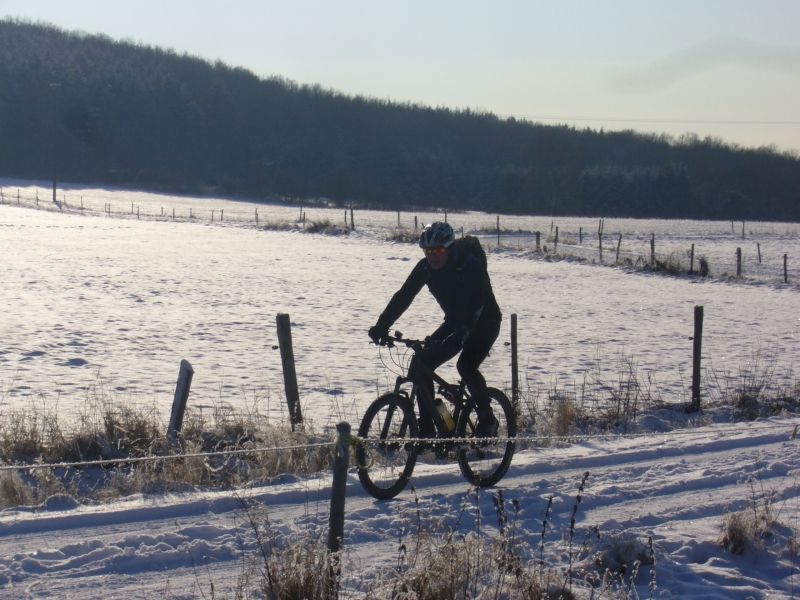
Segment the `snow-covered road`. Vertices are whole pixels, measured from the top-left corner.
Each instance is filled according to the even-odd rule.
[[[652,537],[656,555],[656,597],[692,599],[790,598],[800,582],[797,559],[787,544],[787,537],[796,536],[800,507],[800,441],[790,437],[797,419],[774,419],[747,424],[721,424],[646,436],[583,439],[568,447],[519,450],[509,473],[498,488],[474,494],[464,483],[455,464],[418,465],[410,488],[392,502],[377,502],[363,492],[353,471],[348,479],[347,498],[345,586],[355,597],[381,567],[390,567],[396,560],[398,540],[416,526],[418,501],[425,524],[439,522],[493,536],[496,517],[490,494],[502,489],[505,501],[519,500],[518,528],[531,548],[538,547],[548,496],[554,496],[551,523],[546,539],[548,561],[555,566],[566,559],[565,539],[581,477],[590,472],[577,515],[576,539],[584,540],[597,528],[601,539],[630,534],[644,541]],[[284,538],[309,531],[324,537],[328,513],[329,475],[314,478],[292,479],[236,492],[190,493],[169,496],[135,497],[103,506],[65,506],[65,500],[54,499],[36,511],[19,509],[0,512],[0,598],[196,598],[214,588],[218,594],[235,589],[247,557],[258,553],[250,515],[267,515],[275,534]],[[775,537],[766,539],[764,549],[735,557],[717,545],[724,515],[762,502],[767,497],[777,521]],[[649,597],[650,567],[642,567],[636,582],[641,597]],[[480,507],[481,517],[464,518],[464,506]]]

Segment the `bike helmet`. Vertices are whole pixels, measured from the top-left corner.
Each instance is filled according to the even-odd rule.
[[[423,231],[420,237],[419,246],[422,248],[444,247],[446,248],[453,244],[455,240],[454,232],[451,226],[445,222],[434,222],[427,226]]]

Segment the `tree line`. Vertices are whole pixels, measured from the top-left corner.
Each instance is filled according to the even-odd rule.
[[[7,19],[0,21],[0,176],[101,183],[196,194],[239,195],[248,198],[307,202],[315,200],[390,209],[417,207],[484,210],[498,213],[783,220],[800,221],[800,157],[768,148],[743,148],[707,138],[598,131],[504,119],[488,113],[430,107],[347,95],[312,85],[300,85],[280,77],[260,78],[246,70],[154,47],[60,30],[50,26]]]

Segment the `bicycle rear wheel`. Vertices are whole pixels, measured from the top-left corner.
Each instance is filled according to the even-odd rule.
[[[417,456],[414,440],[417,436],[417,427],[416,416],[411,403],[405,396],[395,393],[388,393],[377,398],[368,408],[362,419],[358,433],[360,440],[355,451],[358,469],[358,476],[365,490],[378,499],[388,499],[394,497],[404,489],[413,471]]]
[[[505,474],[510,466],[515,448],[514,438],[517,433],[515,411],[510,401],[504,393],[494,388],[488,388],[491,409],[499,423],[499,429],[495,439],[486,440],[475,437],[475,428],[477,424],[477,413],[475,408],[461,413],[456,428],[456,437],[471,439],[468,443],[463,444],[458,450],[458,461],[462,474],[467,481],[482,488],[495,485]]]

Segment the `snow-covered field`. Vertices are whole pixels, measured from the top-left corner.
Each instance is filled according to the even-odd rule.
[[[364,333],[420,255],[415,246],[385,241],[398,219],[395,213],[356,211],[356,232],[336,237],[258,229],[244,218],[259,209],[260,223],[294,221],[300,209],[75,187],[67,190],[66,211],[36,210],[12,202],[16,188],[29,197],[36,191],[30,183],[5,181],[0,216],[0,340],[0,412],[32,405],[70,420],[100,388],[105,401],[144,404],[168,414],[181,358],[189,359],[195,370],[190,403],[195,407],[224,403],[245,411],[252,405],[282,421],[285,415],[275,324],[276,313],[290,313],[303,414],[323,426],[345,418],[355,423],[371,399],[393,379]],[[794,381],[800,337],[800,228],[797,224],[747,223],[745,241],[729,222],[606,221],[605,233],[622,232],[632,252],[648,257],[650,234],[681,249],[694,242],[718,276],[709,280],[668,277],[588,264],[538,261],[520,239],[486,239],[495,294],[506,315],[518,314],[521,376],[526,389],[580,388],[586,380],[614,381],[622,364],[632,363],[663,400],[682,403],[689,396],[694,305],[705,306],[704,359],[706,382],[736,380],[748,369],[776,383]],[[547,496],[554,495],[553,529],[547,540],[548,553],[563,556],[562,535],[569,525],[575,494],[584,470],[590,474],[577,520],[581,539],[595,526],[607,538],[625,530],[656,545],[657,598],[790,598],[798,584],[797,559],[785,542],[797,529],[800,454],[791,434],[797,419],[778,418],[746,425],[710,424],[690,432],[607,439],[585,439],[569,448],[520,451],[501,487],[507,500],[520,500],[520,527],[530,547],[537,547]],[[74,507],[63,499],[35,509],[12,509],[0,513],[0,598],[199,597],[212,580],[218,593],[235,582],[245,553],[256,547],[240,503],[245,496],[267,507],[272,525],[283,535],[326,527],[329,475],[284,481],[240,491],[131,498],[111,505]],[[392,564],[416,506],[410,491],[391,503],[374,503],[352,477],[348,485],[346,588],[356,593],[377,566]],[[723,514],[752,505],[753,494],[770,497],[780,522],[794,532],[766,540],[767,549],[734,557],[716,546]],[[494,514],[488,493],[472,500],[454,465],[420,465],[413,480],[427,519],[453,519],[466,502],[478,502],[487,533]],[[424,335],[439,323],[438,309],[424,293],[396,326],[409,336]],[[767,270],[746,262],[744,282],[718,277],[736,268],[714,268],[739,245],[760,243]],[[510,350],[499,342],[483,370],[492,384],[505,388],[510,380]],[[492,229],[496,217],[472,213],[447,215],[456,229]],[[551,219],[502,217],[502,228],[549,232]],[[557,219],[561,232],[596,232],[596,219]],[[307,218],[344,223],[341,209],[307,208]],[[649,570],[643,568],[635,584],[640,597],[648,597]],[[785,254],[793,261],[787,286],[776,258]],[[41,208],[53,208],[46,189],[39,188]],[[403,214],[404,226],[413,227],[413,215]],[[108,202],[115,206],[110,217],[101,213]],[[510,339],[507,318],[500,339]],[[184,219],[170,219],[173,206]],[[437,216],[418,214],[421,223]]]
[[[68,210],[75,210],[76,198],[83,198],[84,207],[112,204],[128,211],[109,218],[99,211],[89,216],[0,205],[1,305],[5,307],[0,354],[0,401],[17,407],[31,402],[55,404],[65,418],[84,403],[89,389],[120,402],[154,405],[163,415],[169,410],[181,358],[195,366],[191,401],[194,407],[225,403],[241,409],[255,402],[260,410],[284,419],[283,386],[275,323],[276,313],[290,313],[302,406],[306,414],[324,422],[356,417],[381,387],[392,381],[365,333],[420,256],[415,245],[385,242],[397,222],[396,213],[356,211],[356,232],[336,237],[256,229],[253,222],[233,221],[232,214],[249,215],[259,208],[260,223],[296,221],[299,209],[85,188],[68,192]],[[518,249],[512,244],[491,253],[490,268],[496,295],[506,317],[499,340],[509,341],[509,315],[517,313],[522,386],[538,389],[583,384],[587,373],[606,381],[614,379],[622,363],[630,361],[667,401],[685,401],[690,385],[694,305],[705,306],[704,363],[718,380],[755,366],[774,370],[776,379],[792,379],[800,330],[800,271],[791,271],[788,286],[779,277],[749,278],[743,283],[634,274],[626,270],[532,259],[530,249]],[[693,237],[705,247],[740,243],[722,236],[729,222],[606,221],[605,232],[622,229],[647,241],[642,253],[649,257],[649,231],[665,239],[671,230]],[[772,256],[787,253],[800,266],[800,224],[758,223],[751,227],[761,232],[749,241],[774,248]],[[432,299],[424,292],[396,326],[411,337],[430,333],[441,317]],[[489,381],[499,388],[510,383],[510,350],[499,342],[485,366]],[[131,217],[131,203],[154,213],[188,212],[217,211],[216,220],[171,221]],[[447,216],[456,229],[493,226],[494,217],[472,213]],[[502,217],[510,229],[549,229],[549,219]],[[307,220],[343,221],[343,210],[307,209]],[[8,202],[17,188],[30,199],[36,188],[2,186]],[[577,229],[579,220],[562,221],[561,229]],[[46,199],[49,191],[39,187],[39,196]],[[420,222],[438,217],[425,213]],[[220,225],[219,210],[228,216]]]

